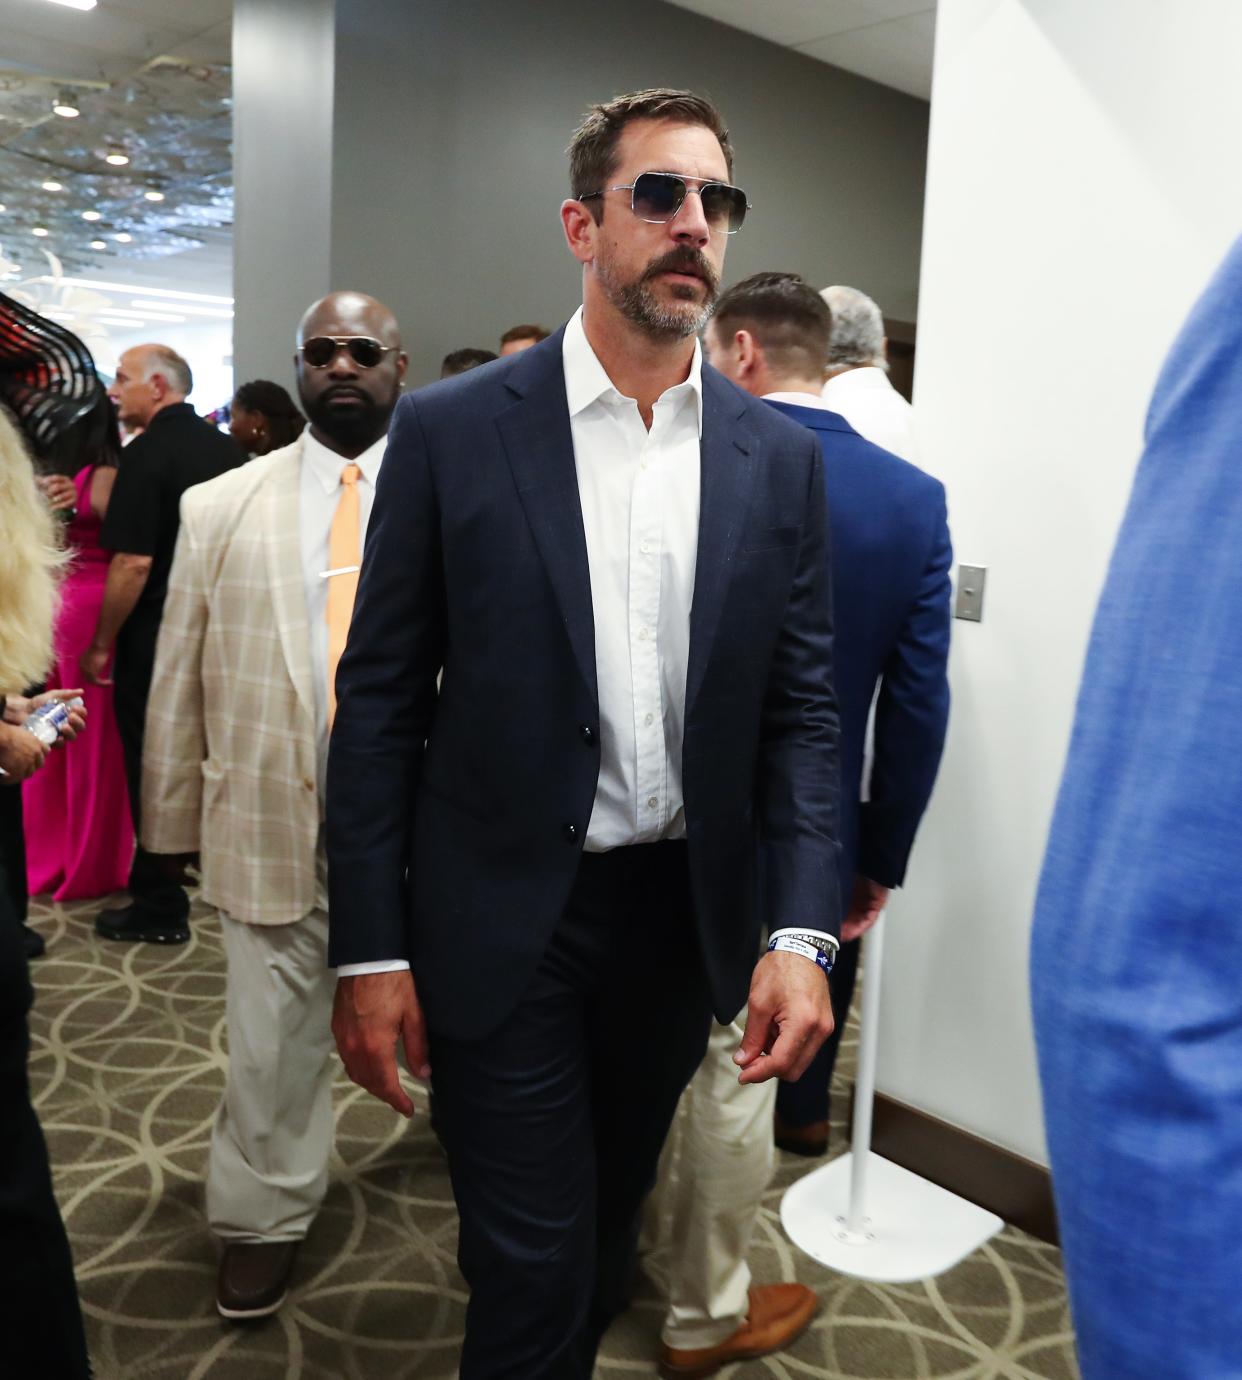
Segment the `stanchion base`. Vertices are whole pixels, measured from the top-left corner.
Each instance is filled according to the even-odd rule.
[[[876,1281],[905,1282],[941,1275],[1002,1229],[1001,1219],[972,1203],[876,1155],[868,1156],[866,1218],[852,1227],[847,1224],[853,1157],[848,1153],[803,1177],[786,1191],[781,1204],[782,1226],[793,1243],[824,1265],[839,1272]]]

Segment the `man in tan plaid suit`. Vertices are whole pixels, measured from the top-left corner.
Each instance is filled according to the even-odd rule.
[[[327,892],[321,821],[334,674],[351,608],[359,558],[391,416],[407,366],[395,320],[387,307],[359,293],[336,293],[311,306],[300,324],[295,364],[309,427],[293,444],[187,492],[158,648],[148,716],[143,785],[143,842],[154,854],[201,854],[203,900],[219,910],[227,960],[228,1082],[213,1131],[207,1182],[207,1218],[225,1244],[217,1288],[218,1311],[229,1319],[264,1316],[282,1304],[296,1252],[326,1192],[332,1136],[330,1015],[335,977],[327,967]]]

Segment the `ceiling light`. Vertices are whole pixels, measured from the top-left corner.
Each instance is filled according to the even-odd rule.
[[[43,190],[50,192],[60,192],[64,190],[63,184],[53,179],[47,179],[41,185]]]
[[[99,290],[132,294],[137,291],[147,298],[169,298],[178,301],[193,301],[232,305],[234,300],[231,296],[224,296],[138,285],[133,282],[122,283],[66,276],[54,279],[45,275],[32,280],[37,283],[57,284]]]
[[[49,236],[49,231],[43,227],[34,227],[31,232],[34,236],[42,238]]]
[[[101,315],[95,318],[100,324],[111,325],[132,329],[147,325],[145,319],[131,319],[115,317],[110,315]]]
[[[113,235],[113,238],[117,243],[128,244],[133,241],[133,236],[127,232],[118,232]]]
[[[0,213],[5,213],[7,210],[7,206],[3,204],[0,204]]]
[[[103,250],[107,249],[107,245],[106,241],[99,239],[95,239],[90,242],[90,247],[94,250]]]
[[[82,218],[89,222],[96,222],[102,218],[102,213],[96,210],[87,210],[82,213]]]
[[[129,156],[120,144],[115,143],[108,145],[108,150],[105,156],[105,161],[112,166],[124,166],[129,164],[130,160]]]
[[[152,202],[161,202],[165,200],[165,193],[155,188],[149,188],[144,193],[145,199]]]
[[[81,11],[88,11],[96,8],[97,0],[50,0],[50,2]]]
[[[165,311],[174,306],[179,310],[190,315],[220,319],[232,319],[234,314],[230,308],[210,306],[203,306],[138,298],[131,300],[131,307],[142,310]]]
[[[53,111],[56,115],[66,118],[76,118],[81,114],[73,92],[66,89],[61,92],[53,105]]]

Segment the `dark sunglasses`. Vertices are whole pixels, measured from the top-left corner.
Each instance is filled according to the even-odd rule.
[[[705,218],[711,230],[733,235],[741,228],[750,205],[743,190],[727,183],[701,180],[665,172],[645,172],[638,175],[633,183],[607,188],[581,196],[580,201],[603,196],[605,191],[627,190],[631,192],[631,209],[637,217],[651,223],[666,223],[675,218],[684,203],[687,193],[693,191],[699,195]]]
[[[361,368],[369,369],[378,365],[386,354],[395,351],[397,347],[387,347],[375,338],[361,336],[339,337],[317,336],[305,341],[300,348],[303,359],[310,367],[321,368],[329,366],[335,359],[342,346],[346,348],[354,362]]]

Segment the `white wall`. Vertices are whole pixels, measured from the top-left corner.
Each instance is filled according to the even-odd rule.
[[[1146,402],[1159,362],[1189,306],[1242,224],[1237,138],[1242,127],[1242,4],[1228,0],[939,0],[915,396],[924,463],[947,483],[957,560],[989,567],[984,622],[954,624],[954,708],[944,769],[904,889],[891,908],[879,1079],[883,1092],[1046,1163],[1028,1003],[1027,946],[1036,882],[1064,754],[1090,621],[1139,451]]]

